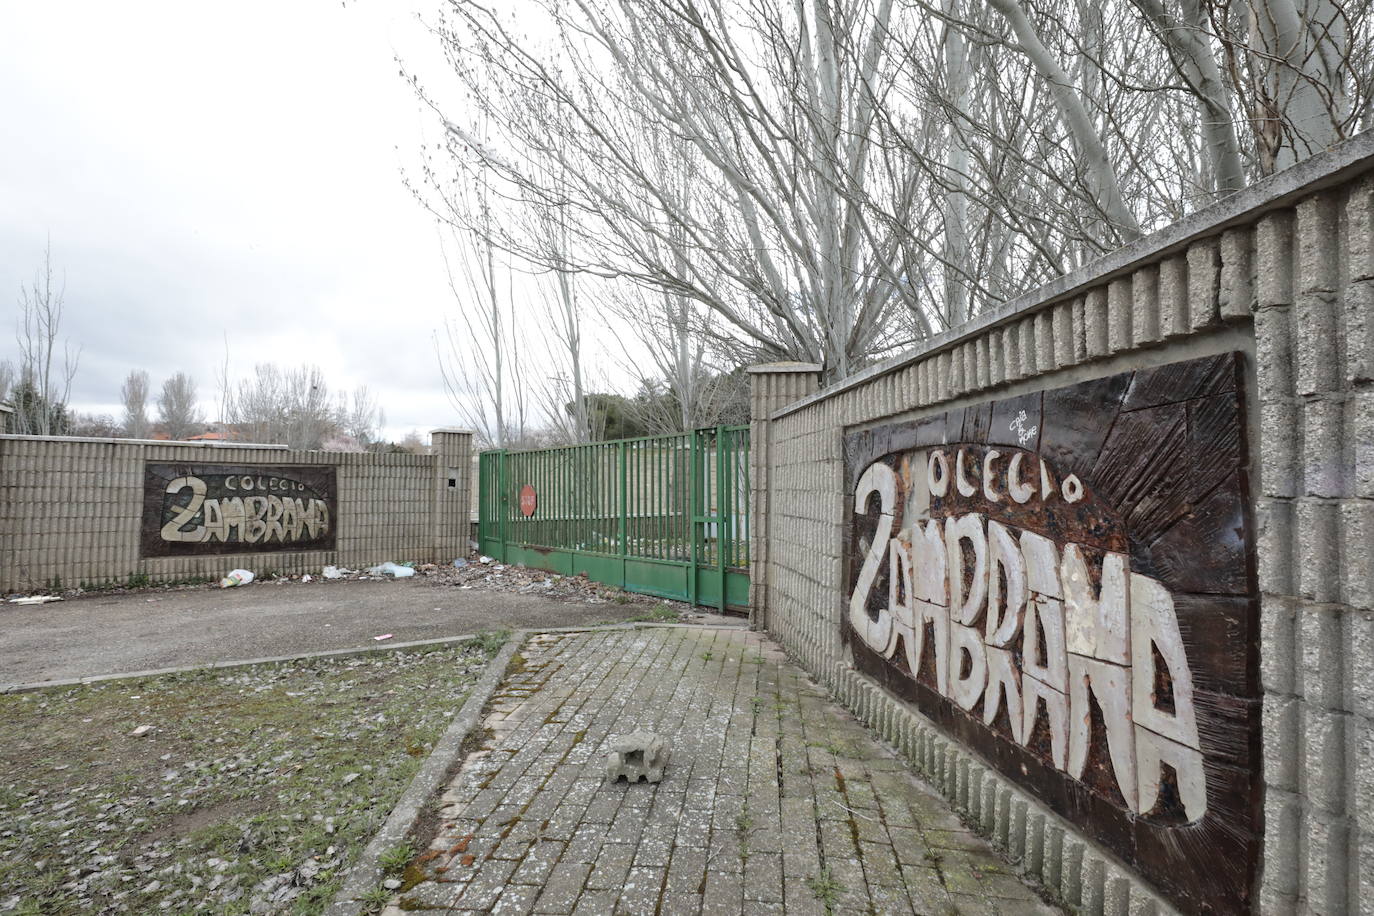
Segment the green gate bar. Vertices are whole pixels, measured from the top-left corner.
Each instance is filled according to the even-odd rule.
[[[730,611],[747,612],[749,523],[749,426],[721,426],[681,433],[532,450],[490,450],[479,453],[479,550],[503,563],[545,569],[567,575],[585,574],[592,579],[633,591]]]

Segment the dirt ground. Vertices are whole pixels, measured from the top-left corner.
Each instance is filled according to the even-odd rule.
[[[388,633],[395,642],[458,636],[487,630],[588,625],[642,617],[664,602],[575,580],[507,567],[498,573],[474,568],[463,575],[416,576],[409,579],[282,580],[259,582],[236,588],[145,589],[111,594],[90,594],[50,604],[23,606],[0,603],[0,685],[15,684],[328,650],[382,646],[374,637]]]

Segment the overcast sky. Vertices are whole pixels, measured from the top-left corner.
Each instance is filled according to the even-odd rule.
[[[17,356],[11,331],[21,284],[30,283],[50,237],[53,263],[66,282],[64,333],[83,348],[71,400],[75,409],[119,414],[119,386],[130,368],[148,369],[155,389],[178,369],[195,376],[208,415],[213,415],[215,380],[227,333],[231,373],[245,374],[257,361],[319,364],[334,389],[368,384],[385,409],[390,438],[458,422],[443,390],[430,336],[452,304],[432,219],[413,201],[400,176],[434,127],[398,74],[395,53],[435,73],[435,47],[414,16],[433,6],[420,0],[301,0],[215,4],[176,2],[0,2],[0,122],[7,128],[0,149],[0,318],[0,360]]]

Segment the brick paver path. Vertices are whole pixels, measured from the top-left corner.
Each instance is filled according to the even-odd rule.
[[[453,913],[704,914],[777,913],[1057,914],[1038,899],[981,839],[967,831],[938,797],[918,783],[898,760],[763,637],[738,629],[647,628],[533,636],[494,699],[483,747],[470,757],[443,797],[442,830],[422,865],[428,877],[393,898],[387,916],[427,909]],[[608,783],[603,771],[608,738],[642,728],[671,738],[672,752],[664,780],[657,785]]]

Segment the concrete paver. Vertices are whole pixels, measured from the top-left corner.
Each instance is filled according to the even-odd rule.
[[[917,914],[1051,914],[1059,911],[1045,904],[888,751],[767,640],[752,632],[726,628],[648,628],[532,636],[493,699],[482,748],[470,756],[442,796],[441,826],[424,880],[392,899],[387,916],[419,911],[578,914],[906,913]],[[612,738],[640,728],[669,738],[673,749],[662,783],[609,783],[603,765]]]

